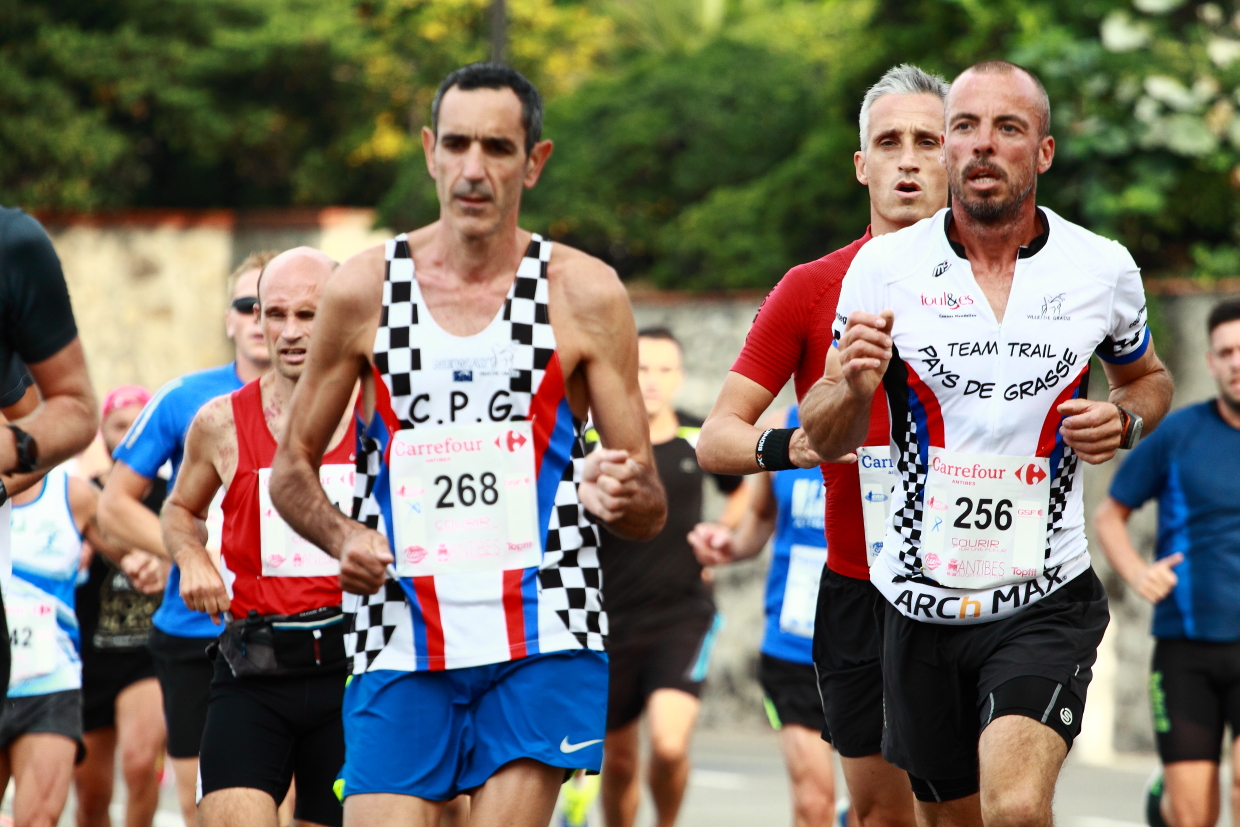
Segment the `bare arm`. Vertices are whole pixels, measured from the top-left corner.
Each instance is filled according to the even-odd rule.
[[[44,402],[32,413],[14,423],[33,437],[38,445],[38,463],[35,473],[4,475],[4,483],[10,494],[25,490],[35,483],[49,470],[87,447],[93,439],[99,424],[98,407],[87,371],[83,349],[79,339],[76,338],[54,355],[40,362],[27,365]],[[13,469],[18,462],[15,435],[7,429],[0,429],[0,469]]]
[[[117,461],[110,472],[98,505],[98,519],[101,529],[116,542],[127,548],[134,548],[171,561],[162,539],[159,518],[142,503],[142,499],[150,492],[151,480],[138,474],[122,461]]]
[[[666,499],[653,456],[644,402],[637,379],[638,355],[636,329],[626,292],[612,269],[595,260],[577,253],[570,285],[564,287],[573,336],[581,353],[579,365],[593,418],[603,449],[587,455],[579,492],[584,506],[603,521],[612,533],[632,540],[648,540],[659,534],[666,517]]]
[[[1098,464],[1112,459],[1122,440],[1122,420],[1117,406],[1122,406],[1143,418],[1145,434],[1152,432],[1169,410],[1174,389],[1171,377],[1155,353],[1152,342],[1140,359],[1123,366],[1102,361],[1110,386],[1109,401],[1070,400],[1060,405],[1057,411],[1067,417],[1060,428],[1065,442],[1087,463]]]
[[[1132,544],[1126,525],[1132,509],[1108,496],[1095,512],[1094,521],[1095,535],[1112,567],[1131,588],[1151,603],[1158,603],[1170,593],[1179,580],[1172,569],[1184,560],[1184,554],[1176,552],[1152,564],[1146,562]]]
[[[765,429],[754,424],[775,398],[765,387],[739,373],[729,372],[719,395],[702,428],[697,447],[697,457],[702,468],[713,473],[742,474],[754,474],[762,471],[755,460],[755,450],[758,439]],[[789,448],[792,461],[800,468],[809,468],[819,464],[823,460],[811,449],[803,428],[797,428]]]
[[[208,613],[217,624],[221,615],[231,604],[224,583],[205,545],[206,535],[203,525],[210,503],[223,483],[217,461],[228,446],[221,444],[231,438],[234,464],[236,450],[229,397],[214,399],[197,412],[186,438],[184,456],[175,484],[164,505],[160,519],[164,543],[181,571],[180,590],[188,609]]]
[[[382,586],[388,565],[393,562],[386,538],[344,515],[332,505],[321,485],[318,469],[329,443],[349,405],[358,378],[368,376],[374,333],[382,296],[382,248],[368,250],[346,261],[330,278],[317,310],[315,330],[304,371],[291,401],[287,428],[273,463],[270,491],[274,505],[288,524],[303,537],[341,560],[340,586],[347,592],[372,595]]]
[[[845,457],[864,442],[869,426],[870,405],[891,359],[893,313],[885,309],[879,316],[859,311],[851,313],[838,346],[829,349],[824,375],[806,394],[800,405],[800,417],[811,446],[823,457]]]

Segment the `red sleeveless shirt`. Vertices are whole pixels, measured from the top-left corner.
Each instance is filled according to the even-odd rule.
[[[237,469],[221,503],[224,516],[221,544],[225,582],[232,578],[230,614],[235,618],[245,617],[252,609],[260,615],[288,615],[341,604],[342,595],[337,575],[309,576],[264,576],[260,503],[260,471],[271,467],[278,446],[263,415],[259,380],[254,380],[231,394],[238,450]],[[356,441],[347,434],[324,458],[322,465],[353,465],[355,458]]]

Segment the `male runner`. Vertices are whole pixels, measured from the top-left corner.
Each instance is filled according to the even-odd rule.
[[[1036,176],[1050,168],[1054,152],[1046,93],[1032,73],[1005,61],[975,65],[955,80],[947,100],[944,151],[953,208],[862,247],[841,287],[835,325],[838,347],[829,353],[826,374],[804,398],[801,418],[811,445],[823,456],[841,456],[861,445],[870,426],[867,408],[881,381],[891,414],[891,451],[899,476],[882,551],[871,566],[871,580],[886,599],[881,617],[885,725],[883,755],[910,774],[922,824],[1051,825],[1051,801],[1058,770],[1079,728],[1091,667],[1108,618],[1105,593],[1089,565],[1077,459],[1100,464],[1162,417],[1170,404],[1171,382],[1150,344],[1139,272],[1125,249],[1035,206]],[[1111,385],[1110,402],[1085,398],[1090,357],[1098,352]]]
[[[27,407],[38,399],[29,391],[21,397],[6,395],[8,413],[21,417],[0,427],[0,589],[7,587],[11,570],[9,534],[10,514],[9,496],[36,484],[44,473],[88,446],[98,425],[98,412],[60,263],[47,235],[37,221],[19,209],[0,207],[0,320],[0,364],[7,374],[6,392],[27,381],[21,374],[28,370],[44,403],[28,412]],[[0,685],[7,685],[10,662],[10,649],[0,645]],[[0,635],[8,636],[4,614],[0,611]]]
[[[687,536],[701,519],[704,475],[694,456],[701,422],[672,407],[684,379],[682,347],[668,328],[649,328],[638,332],[638,374],[648,420],[655,462],[670,506],[663,530],[650,541],[631,541],[610,534],[603,537],[600,552],[609,625],[608,652],[610,672],[602,787],[602,807],[607,827],[632,827],[641,796],[639,725],[644,711],[648,721],[650,745],[648,779],[659,827],[674,825],[689,777],[689,742],[700,707],[699,697],[721,619]],[[735,526],[745,506],[741,477],[714,475],[715,485],[730,498],[722,523]],[[592,429],[586,441],[598,441]]]
[[[112,799],[117,754],[126,788],[126,827],[150,826],[159,802],[159,781],[166,741],[161,695],[148,645],[152,617],[161,600],[166,569],[156,555],[129,549],[117,563],[105,556],[106,549],[94,549],[86,569],[88,579],[76,588],[75,611],[79,626],[82,673],[82,715],[85,756],[74,770],[78,827],[111,825],[109,809]],[[109,452],[113,452],[152,395],[143,387],[129,385],[113,389],[103,398],[101,436]],[[157,515],[166,494],[164,481],[157,477],[143,503]],[[102,490],[107,472],[91,481]]]
[[[774,535],[765,593],[765,623],[758,674],[770,723],[778,732],[792,788],[794,827],[823,827],[832,823],[835,815],[835,788],[831,746],[820,737],[826,726],[819,681],[814,668],[812,645],[820,584],[828,552],[824,539],[824,483],[818,468],[790,469],[752,476],[749,506],[735,530],[720,524],[698,524],[689,537],[701,565],[719,565],[756,557]],[[795,428],[799,425],[796,406],[768,411],[758,427]]]
[[[891,68],[865,95],[860,112],[861,149],[854,154],[857,180],[869,189],[871,225],[859,240],[816,261],[792,268],[766,299],[703,430],[698,453],[705,469],[737,473],[812,467],[820,461],[797,428],[762,430],[753,425],[791,375],[800,399],[821,376],[832,338],[831,326],[840,285],[851,261],[869,240],[911,225],[940,209],[947,199],[946,175],[940,159],[945,81],[908,64]],[[890,468],[886,453],[887,411],[884,399],[878,395],[869,411],[871,424],[856,464],[827,463],[820,466],[826,485],[825,533],[829,551],[819,593],[814,646],[826,726],[821,735],[838,751],[854,813],[862,827],[913,827],[912,797],[905,774],[885,761],[880,754],[883,723],[878,634],[871,618],[881,599],[868,580],[868,562],[876,544],[881,544]],[[778,462],[772,440],[783,441],[787,462]],[[761,466],[756,456],[759,440],[763,443]]]
[[[1220,302],[1208,316],[1209,348],[1206,361],[1219,389],[1217,397],[1170,414],[1156,433],[1136,447],[1124,461],[1094,519],[1098,539],[1114,569],[1142,597],[1154,604],[1153,633],[1156,639],[1150,687],[1155,730],[1164,777],[1154,784],[1147,816],[1153,827],[1213,827],[1219,816],[1219,763],[1225,723],[1231,727],[1233,764],[1240,759],[1240,617],[1240,606],[1234,598],[1240,585],[1240,479],[1234,470],[1240,466],[1240,301],[1233,299]],[[1159,530],[1155,563],[1145,563],[1133,546],[1126,527],[1130,513],[1152,497],[1158,497]],[[1240,777],[1230,784],[1233,818],[1240,813]]]
[[[158,391],[114,453],[115,464],[110,473],[100,503],[99,521],[104,531],[122,545],[170,560],[161,538],[159,520],[142,503],[163,464],[171,461],[173,485],[183,457],[184,440],[196,411],[211,398],[234,391],[266,372],[271,364],[258,322],[256,285],[262,268],[275,254],[270,252],[251,254],[230,276],[231,304],[225,315],[226,332],[235,345],[235,362],[174,379]],[[167,744],[177,783],[178,798],[187,824],[195,824],[197,764],[213,667],[205,649],[219,631],[206,615],[187,609],[180,595],[178,570],[174,565],[168,573],[162,604],[154,616],[150,645],[162,693],[167,729]]]
[[[75,760],[82,752],[82,724],[80,640],[74,609],[74,588],[85,538],[96,549],[107,545],[95,522],[97,495],[89,483],[58,468],[48,473],[37,485],[12,496],[13,577],[5,589],[4,600],[9,619],[12,668],[0,731],[0,786],[6,786],[10,777],[15,781],[14,824],[18,827],[54,827],[65,805]]]
[[[443,801],[472,790],[470,824],[547,825],[566,770],[600,768],[607,689],[606,631],[597,558],[598,530],[586,508],[609,530],[637,540],[652,537],[662,526],[666,507],[651,453],[636,369],[636,337],[627,297],[612,269],[581,253],[518,229],[521,190],[536,183],[553,145],[540,139],[542,103],[534,86],[509,67],[475,63],[451,74],[441,85],[422,141],[441,206],[438,222],[350,258],[327,284],[307,367],[299,384],[273,470],[272,499],[293,530],[340,559],[353,670],[343,703],[347,761],[340,777],[346,824],[435,824]],[[364,431],[354,507],[362,526],[337,511],[322,492],[317,469],[359,377],[363,380]],[[580,432],[590,410],[605,449],[585,456]]]
[[[277,436],[283,431],[293,390],[302,373],[322,289],[337,263],[318,250],[302,247],[281,253],[266,265],[259,283],[260,317],[274,370],[231,394],[209,401],[196,415],[186,441],[184,462],[162,515],[165,543],[181,571],[181,593],[189,609],[229,620],[221,634],[200,755],[200,824],[209,827],[237,824],[277,826],[277,807],[286,795],[294,772],[297,778],[296,817],[300,824],[341,825],[341,807],[331,788],[345,757],[340,715],[345,663],[338,562],[294,535],[272,510],[267,489]],[[350,415],[344,416],[333,434],[321,471],[338,504],[351,505],[355,440]],[[220,573],[199,535],[198,525],[219,490],[225,491]]]

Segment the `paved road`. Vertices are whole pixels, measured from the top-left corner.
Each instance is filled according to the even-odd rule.
[[[771,733],[731,734],[717,731],[702,731],[696,736],[693,749],[695,766],[679,827],[785,827],[791,823],[787,781],[776,737]],[[1086,766],[1070,758],[1060,780],[1055,802],[1056,820],[1059,827],[1143,827],[1142,794],[1144,783],[1156,763],[1152,756],[1125,756],[1110,767]],[[164,788],[155,827],[180,827],[181,823],[171,788]],[[654,823],[648,801],[644,799],[637,827],[648,827]],[[123,824],[123,810],[119,801],[113,805],[113,823]],[[72,801],[60,823],[66,827],[72,827]],[[1230,827],[1230,818],[1225,807],[1219,827]],[[0,826],[11,811],[11,800],[6,800]],[[123,784],[117,783],[118,798],[123,796]],[[601,825],[596,813],[591,825]]]

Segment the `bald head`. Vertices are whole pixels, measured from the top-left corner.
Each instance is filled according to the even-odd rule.
[[[301,375],[313,330],[317,307],[328,279],[338,265],[335,261],[319,250],[307,247],[298,247],[279,254],[264,267],[258,283],[258,291],[261,326],[274,368],[280,376],[295,382]]]
[[[950,86],[946,101],[947,112],[952,112],[955,93],[962,87],[992,87],[1012,97],[1021,99],[1029,113],[1040,138],[1050,134],[1051,114],[1048,94],[1041,82],[1031,71],[1017,64],[1002,60],[993,60],[976,64],[963,71]]]

